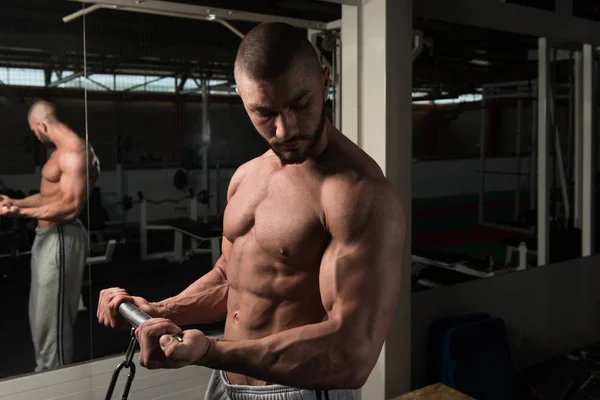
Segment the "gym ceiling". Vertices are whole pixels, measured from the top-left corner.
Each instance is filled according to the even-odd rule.
[[[96,73],[140,73],[173,76],[188,73],[202,75],[208,73],[216,77],[231,77],[231,68],[239,38],[221,24],[201,21],[110,10],[99,10],[86,17],[87,59],[89,71]],[[414,63],[413,75],[415,91],[423,89],[430,91],[434,97],[451,97],[464,93],[471,93],[483,83],[533,79],[536,75],[537,63],[531,52],[537,45],[536,38],[415,18],[414,28],[423,31],[425,47]],[[81,71],[83,64],[83,20],[79,18],[69,23],[63,23],[62,17],[81,9],[81,3],[71,1],[23,0],[1,0],[0,5],[0,66],[32,68],[44,68],[50,77],[51,72],[64,70]],[[323,1],[307,0],[181,0],[182,3],[232,9],[321,21],[331,21],[341,18],[341,5]],[[600,3],[595,0],[573,0],[575,15],[600,21]],[[550,10],[554,7],[554,0],[510,0],[509,2]],[[232,25],[244,33],[252,27],[251,23],[233,21]]]

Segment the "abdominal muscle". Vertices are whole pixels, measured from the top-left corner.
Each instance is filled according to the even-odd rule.
[[[313,268],[311,272],[304,269],[295,274],[290,274],[288,270],[284,272],[275,272],[282,269],[295,268],[279,265],[262,267],[243,266],[253,270],[256,278],[230,281],[230,287],[228,297],[228,312],[224,334],[224,338],[230,340],[239,340],[258,339],[293,328],[323,321],[325,314],[320,298],[318,282],[318,268]],[[230,384],[257,386],[270,383],[242,375],[228,372],[227,376]],[[265,275],[270,275],[270,278],[265,279]]]

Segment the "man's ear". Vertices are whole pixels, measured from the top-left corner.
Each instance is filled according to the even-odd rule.
[[[324,67],[323,70],[323,90],[324,98],[327,98],[329,94],[329,90],[331,86],[331,72],[329,68],[330,67]]]
[[[39,121],[37,122],[38,128],[39,130],[44,133],[47,133],[47,126],[43,121]]]
[[[240,96],[241,98],[241,95],[238,87],[236,86],[235,90],[239,97]]]

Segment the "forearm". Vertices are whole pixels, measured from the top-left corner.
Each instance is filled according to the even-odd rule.
[[[39,206],[35,206],[26,208],[20,208],[19,215],[29,218],[60,223],[69,222],[77,218],[80,211],[76,204],[69,202],[57,201],[51,203]]]
[[[361,360],[361,346],[355,345],[350,337],[342,333],[332,321],[325,321],[320,323],[296,328],[265,337],[261,339],[233,341],[217,338],[210,338],[211,344],[208,353],[197,363],[208,367],[238,373],[271,383],[281,384],[299,388],[318,389],[349,389],[361,386],[363,367]]]
[[[227,312],[227,301],[229,285],[223,273],[218,266],[196,281],[182,292],[176,296],[166,299],[154,304],[161,314],[160,317],[169,319],[178,325],[201,324],[205,324],[217,322],[225,319]]]
[[[41,205],[42,199],[41,195],[42,194],[38,193],[31,196],[27,197],[23,199],[13,199],[13,205],[14,205],[20,208],[26,208],[37,207]]]

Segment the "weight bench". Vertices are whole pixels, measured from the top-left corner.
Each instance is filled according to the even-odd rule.
[[[457,272],[476,278],[485,278],[498,275],[498,272],[488,272],[469,267],[469,257],[465,256],[461,257],[455,254],[450,253],[433,251],[427,250],[413,249],[412,260],[414,262],[418,262],[428,266],[432,266]]]
[[[213,267],[221,255],[221,246],[222,230],[216,229],[210,225],[205,223],[199,222],[193,219],[185,219],[170,221],[162,225],[150,225],[147,221],[147,204],[145,198],[141,202],[140,237],[140,259],[145,261],[148,260],[165,259],[171,262],[183,262],[189,257],[196,254],[211,254]],[[148,250],[148,231],[172,231],[174,235],[174,246],[172,251],[150,253]],[[184,251],[183,246],[183,240],[184,236],[188,236],[192,242],[189,250]],[[210,248],[199,248],[199,245],[205,242],[210,242]]]

